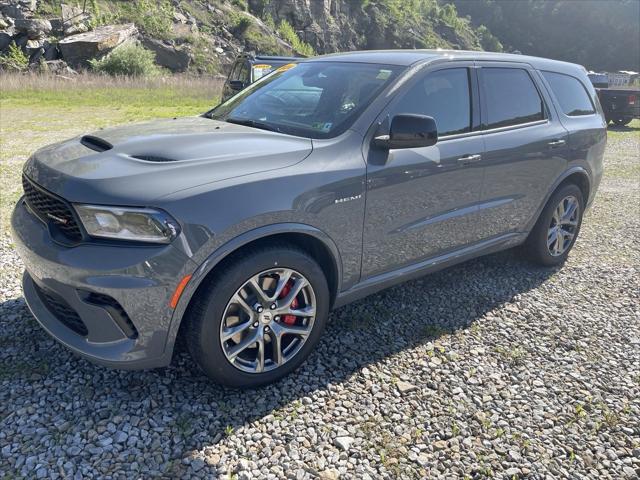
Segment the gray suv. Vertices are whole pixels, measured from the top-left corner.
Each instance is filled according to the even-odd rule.
[[[320,57],[281,67],[202,116],[107,129],[41,149],[26,162],[22,179],[25,193],[12,214],[14,241],[26,267],[23,284],[27,304],[45,330],[72,350],[95,362],[115,367],[146,368],[169,365],[178,338],[182,338],[196,362],[215,382],[248,388],[276,380],[299,366],[318,343],[330,310],[390,286],[477,256],[517,246],[542,265],[562,264],[577,238],[585,209],[591,204],[602,175],[607,131],[596,95],[583,67],[545,59],[493,53],[413,50],[357,52]]]

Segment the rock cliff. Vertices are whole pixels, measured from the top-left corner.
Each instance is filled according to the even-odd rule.
[[[89,60],[106,55],[121,44],[136,41],[154,53],[158,64],[173,71],[224,72],[239,52],[246,51],[267,54],[296,54],[309,55],[361,49],[402,48],[447,48],[480,49],[483,41],[478,31],[471,27],[469,20],[459,18],[451,5],[440,4],[437,0],[140,0],[119,1],[95,0],[85,2],[83,8],[56,0],[0,0],[0,54],[6,54],[13,43],[21,49],[31,66],[42,66],[43,62],[55,62],[57,69],[63,60],[74,68],[87,68]]]

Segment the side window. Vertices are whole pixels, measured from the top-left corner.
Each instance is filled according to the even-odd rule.
[[[250,65],[248,62],[244,62],[238,67],[239,69],[239,76],[238,80],[242,81],[247,86],[250,82]]]
[[[482,67],[481,84],[485,98],[487,121],[486,129],[497,128],[521,124],[545,119],[544,104],[528,72],[525,69]]]
[[[232,68],[231,72],[229,76],[229,80],[233,81],[238,80],[240,68],[241,66],[241,62],[236,62],[232,67]]]
[[[543,71],[542,74],[548,82],[561,108],[565,115],[572,116],[589,115],[595,113],[595,109],[583,84],[577,78],[567,75],[553,72]]]
[[[427,115],[433,117],[436,122],[439,136],[451,135],[469,132],[471,128],[471,104],[468,68],[455,68],[451,69],[439,70],[428,74],[410,89],[394,108],[394,114],[406,113]]]

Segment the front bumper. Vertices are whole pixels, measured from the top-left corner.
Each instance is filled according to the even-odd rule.
[[[72,247],[63,246],[53,241],[46,226],[28,210],[21,198],[13,213],[11,223],[16,248],[26,267],[23,282],[25,300],[36,319],[49,334],[72,350],[97,363],[120,368],[134,369],[160,367],[169,364],[172,356],[174,339],[169,334],[174,311],[169,306],[170,299],[180,279],[194,271],[196,266],[186,255],[171,245],[153,246],[129,246],[102,244],[82,244]]]

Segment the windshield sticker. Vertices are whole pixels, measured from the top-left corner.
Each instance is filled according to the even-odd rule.
[[[289,63],[282,66],[277,69],[277,72],[283,72],[293,68],[296,67],[297,64],[293,63]]]
[[[273,67],[271,65],[265,64],[255,64],[257,65],[253,65],[253,77],[254,77],[253,81],[255,81],[261,78],[272,71]]]
[[[381,69],[376,77],[376,79],[383,80],[387,80],[391,74],[392,73],[391,70],[389,70],[383,69],[382,71]]]
[[[318,130],[324,133],[328,133],[331,129],[334,123],[330,122],[316,122],[312,124],[312,128],[316,130]]]

